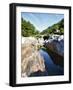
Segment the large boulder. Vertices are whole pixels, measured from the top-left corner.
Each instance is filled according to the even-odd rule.
[[[47,47],[54,52],[62,56],[64,56],[64,40],[59,41],[55,40],[54,39],[51,43],[47,43]]]
[[[60,55],[63,56],[64,56],[64,40],[63,36],[59,36],[58,39],[53,39],[50,41],[46,43],[46,46],[51,50],[54,52],[55,52]]]
[[[41,56],[37,49],[35,44],[32,44],[32,41],[31,43],[29,42],[30,43],[26,45],[25,43],[21,45],[23,46],[22,47],[21,50],[22,48],[21,55],[22,59],[21,60],[21,76],[24,77],[31,76],[32,73],[39,72],[37,71],[44,72],[45,70],[45,66],[43,57]],[[34,75],[33,74],[33,76],[34,76]]]
[[[49,42],[45,43],[45,47],[47,48],[48,52],[52,59],[54,63],[59,65],[63,67],[64,65],[64,38],[61,36],[60,36],[56,39],[52,39],[47,41]]]

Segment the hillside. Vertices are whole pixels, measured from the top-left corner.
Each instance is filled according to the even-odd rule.
[[[40,32],[37,30],[36,29],[34,25],[30,22],[25,20],[23,18],[21,19],[21,23],[22,35],[23,37],[36,36],[40,37],[40,35],[45,35],[49,36],[49,34],[54,34],[63,35],[64,33],[64,19],[63,19],[57,23],[47,28],[41,32]],[[49,22],[48,21],[48,23],[49,23]]]
[[[57,34],[61,35],[64,34],[64,19],[62,19],[62,20],[55,24],[42,31],[41,34],[45,35],[44,34],[50,35],[48,34]]]
[[[34,25],[29,21],[27,21],[22,18],[21,21],[21,31],[22,29],[21,33],[22,31],[22,36],[25,37],[34,36],[39,33],[38,29],[37,31]]]

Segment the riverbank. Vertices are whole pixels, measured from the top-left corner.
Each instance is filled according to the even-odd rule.
[[[42,49],[39,50],[39,51],[42,57],[44,58],[45,68],[48,74],[48,76],[60,75],[64,75],[64,70],[61,66],[54,63],[51,57],[47,52]]]
[[[33,76],[31,77],[36,76],[49,76],[60,75],[64,75],[64,60],[63,56],[62,56],[55,51],[54,53],[54,48],[52,52],[52,49],[48,46],[50,45],[48,41],[50,40],[50,39],[45,43],[46,42],[42,39],[37,39],[33,37],[24,37],[22,40],[22,46],[21,55],[22,53],[21,58],[22,56],[21,65],[21,77],[28,77]]]
[[[55,52],[51,50],[49,49],[51,48],[47,48],[46,46],[41,48],[41,49],[45,51],[49,54],[52,59],[52,61],[57,65],[61,65],[59,66],[64,67],[64,57]]]

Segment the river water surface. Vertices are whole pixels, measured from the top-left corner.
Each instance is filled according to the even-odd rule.
[[[41,55],[44,59],[45,65],[46,70],[48,74],[48,76],[51,75],[64,75],[64,69],[58,65],[54,64],[54,63],[49,54],[45,51],[41,49],[39,51]]]

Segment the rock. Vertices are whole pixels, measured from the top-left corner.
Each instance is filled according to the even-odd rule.
[[[48,75],[47,71],[41,72],[43,71],[39,71],[32,73],[29,75],[30,77],[35,76],[48,76]]]
[[[62,67],[64,67],[64,38],[60,36],[59,37],[58,39],[52,39],[52,40],[47,42],[46,44],[45,42],[45,47],[46,47],[48,52],[52,59],[54,63],[61,66]]]
[[[52,42],[48,44],[48,48],[49,48],[54,52],[55,52],[60,55],[63,56],[64,56],[64,45],[63,41],[57,42],[59,41],[53,40]]]
[[[46,45],[48,48],[54,52],[55,52],[60,55],[63,56],[64,56],[64,40],[63,36],[59,36],[58,39],[52,39],[52,40],[47,42]]]
[[[21,65],[21,75],[22,77],[26,77],[31,75],[31,73],[34,73],[39,71],[44,72],[45,70],[45,66],[43,57],[41,56],[36,47],[37,46],[31,43],[33,42],[30,43],[26,45],[25,43],[23,44],[22,45],[22,49],[21,58],[22,56]],[[35,42],[35,44],[36,44],[36,43]]]
[[[58,39],[58,41],[64,40],[64,35],[60,35]]]

